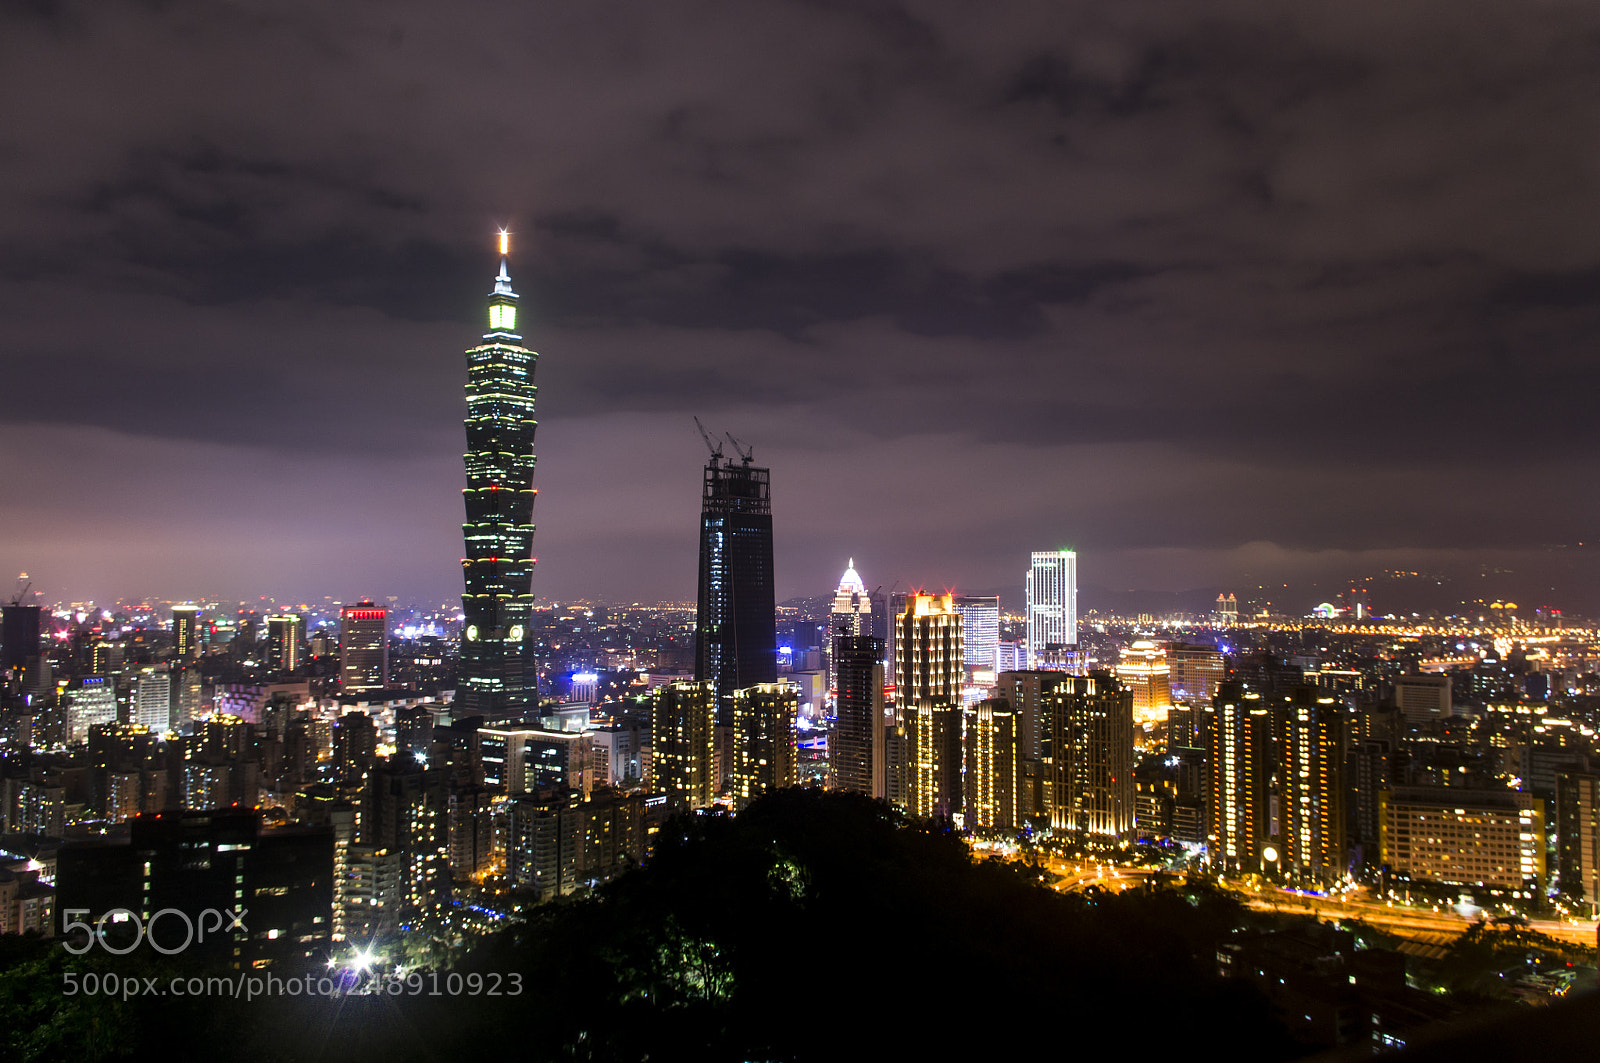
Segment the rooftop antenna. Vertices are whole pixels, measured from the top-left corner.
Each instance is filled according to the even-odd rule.
[[[723,458],[722,445],[720,441],[714,442],[712,437],[699,420],[697,416],[693,416],[693,420],[714,461]]]

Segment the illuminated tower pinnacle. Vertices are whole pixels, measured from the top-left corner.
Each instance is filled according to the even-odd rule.
[[[487,307],[489,329],[480,345],[466,351],[468,367],[466,431],[463,626],[457,696],[458,715],[482,714],[491,718],[519,717],[537,708],[537,665],[531,651],[533,502],[537,492],[533,485],[536,387],[533,382],[537,353],[523,346],[517,327],[518,294],[512,288],[508,269],[509,233],[498,233],[502,261]]]

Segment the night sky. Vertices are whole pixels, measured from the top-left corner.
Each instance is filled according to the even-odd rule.
[[[866,582],[1014,592],[1031,549],[1076,546],[1084,586],[1176,591],[1293,583],[1275,601],[1301,612],[1327,597],[1326,582],[1400,567],[1558,607],[1600,613],[1595,553],[1600,311],[1600,8],[1591,3],[929,3],[829,2],[348,3],[12,0],[0,15],[0,575],[27,569],[47,598],[401,595],[440,602],[459,594],[464,350],[481,334],[497,225],[511,228],[524,335],[541,354],[535,592],[544,597],[693,598],[702,445],[690,415],[751,443],[773,477],[779,597],[828,591],[852,555]]]

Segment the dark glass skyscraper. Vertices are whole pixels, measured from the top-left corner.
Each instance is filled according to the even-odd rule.
[[[479,713],[492,718],[520,715],[538,705],[537,671],[530,647],[533,505],[536,352],[524,347],[517,329],[518,296],[512,288],[504,256],[488,304],[488,330],[481,345],[466,351],[468,366],[465,469],[467,485],[465,489],[463,629],[456,703],[464,716]],[[508,239],[502,233],[499,251],[508,255]]]
[[[884,717],[884,640],[868,634],[836,634],[834,644],[834,671],[837,694],[836,726],[831,739],[833,769],[837,788],[866,794],[875,797],[886,797]]]
[[[696,679],[713,683],[719,699],[755,684],[776,682],[777,674],[772,525],[769,469],[754,467],[748,457],[737,463],[714,453],[704,472],[700,550]]]

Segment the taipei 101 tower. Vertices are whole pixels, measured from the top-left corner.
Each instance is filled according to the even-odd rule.
[[[534,500],[535,369],[537,353],[525,347],[517,330],[518,300],[508,273],[509,235],[499,233],[500,269],[487,304],[488,329],[481,344],[467,351],[466,421],[463,625],[456,699],[456,716],[482,715],[493,720],[509,721],[535,712],[538,702],[537,668],[531,650],[533,504]]]

